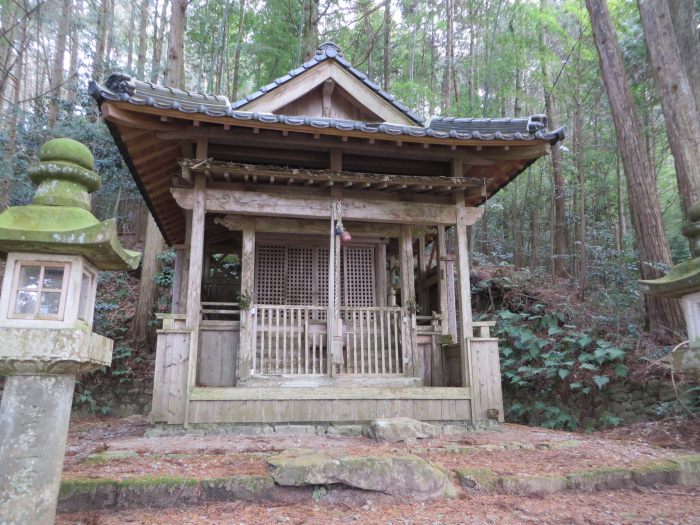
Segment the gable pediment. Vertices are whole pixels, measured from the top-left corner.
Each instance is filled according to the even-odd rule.
[[[386,122],[407,125],[416,125],[421,123],[421,119],[393,97],[381,89],[343,59],[333,44],[323,44],[315,58],[297,70],[267,86],[250,96],[234,104],[236,109],[253,112],[286,115],[297,115],[377,122]]]

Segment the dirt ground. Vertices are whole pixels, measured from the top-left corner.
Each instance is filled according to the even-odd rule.
[[[479,467],[492,469],[497,475],[552,474],[610,466],[633,466],[641,462],[700,451],[697,423],[671,420],[588,434],[576,434],[507,424],[499,431],[447,435],[406,444],[380,444],[363,437],[305,436],[269,436],[257,437],[192,435],[151,438],[143,437],[149,423],[136,417],[124,419],[96,419],[76,421],[71,425],[64,469],[64,479],[108,477],[121,480],[136,476],[181,476],[197,479],[246,474],[265,474],[268,455],[290,448],[308,448],[335,454],[373,454],[410,452],[450,469]],[[461,493],[457,499],[432,502],[391,504],[380,502],[369,493],[365,505],[297,504],[212,503],[201,506],[92,512],[59,515],[58,524],[107,525],[127,523],[144,524],[315,524],[338,523],[376,524],[538,524],[700,524],[700,487],[665,486],[656,489],[646,488],[588,493],[567,492],[545,496],[523,496]],[[104,461],[84,461],[89,455],[107,451],[113,453],[128,452],[132,456]]]

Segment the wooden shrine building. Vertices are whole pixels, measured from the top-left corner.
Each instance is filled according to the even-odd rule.
[[[309,62],[233,104],[225,97],[182,91],[114,74],[102,85],[92,82],[89,89],[166,241],[177,250],[172,312],[164,316],[158,335],[152,419],[171,424],[236,423],[248,424],[357,422],[400,415],[430,421],[476,421],[503,417],[497,340],[489,335],[489,323],[471,321],[467,228],[482,217],[481,205],[563,137],[563,130],[547,131],[544,115],[507,119],[421,118],[349,64],[336,45],[327,42]],[[454,255],[446,250],[448,233],[455,241]]]

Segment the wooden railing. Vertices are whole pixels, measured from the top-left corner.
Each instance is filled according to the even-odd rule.
[[[255,305],[255,331],[254,335],[255,347],[253,354],[253,374],[259,375],[302,374],[326,374],[327,359],[326,355],[327,339],[327,328],[326,321],[322,320],[326,311],[326,307],[306,306]]]
[[[325,317],[326,308],[317,306],[291,305],[254,305],[254,336],[255,346],[252,371],[253,375],[320,375],[328,373],[328,335]],[[403,373],[402,340],[404,336],[404,322],[401,307],[342,307],[341,318],[343,325],[343,363],[337,371],[342,374],[386,375]]]
[[[341,312],[344,329],[344,364],[341,368],[342,373],[355,374],[401,374],[403,370],[402,339],[403,335],[403,322],[402,309],[398,307],[342,307]]]

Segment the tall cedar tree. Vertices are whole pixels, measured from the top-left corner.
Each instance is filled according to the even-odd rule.
[[[700,116],[686,70],[680,56],[667,0],[637,0],[650,59],[663,111],[670,146],[674,159],[678,189],[684,214],[700,197]],[[695,56],[693,61],[700,61],[700,56]]]
[[[611,17],[605,0],[586,0],[586,6],[590,17],[593,35],[599,57],[602,75],[605,84],[627,182],[630,209],[640,260],[640,274],[643,279],[652,279],[660,277],[664,274],[663,270],[672,264],[669,245],[663,226],[654,173],[643,138],[643,134],[637,111],[633,101]],[[684,330],[684,323],[680,307],[677,300],[648,296],[646,300],[647,319],[651,329]]]

